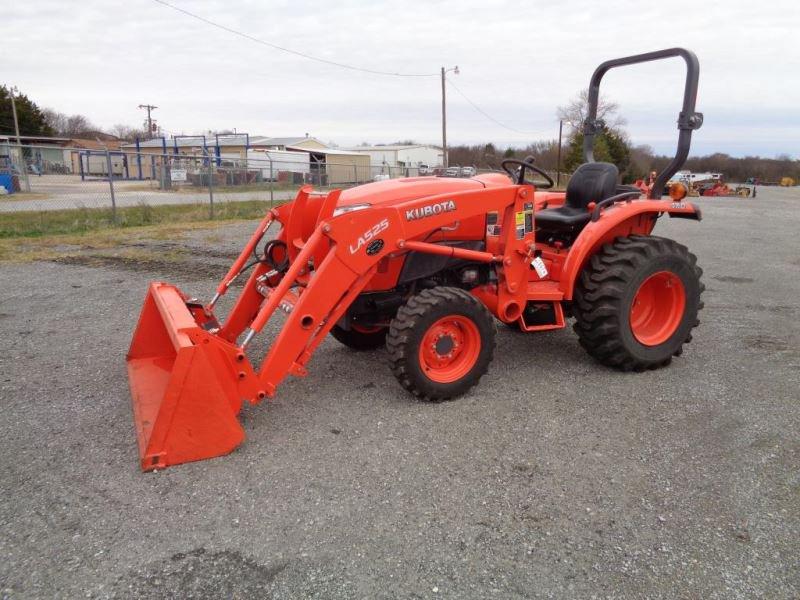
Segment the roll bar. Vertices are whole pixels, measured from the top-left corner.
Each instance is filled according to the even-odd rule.
[[[585,163],[595,162],[593,154],[594,137],[603,127],[603,122],[597,118],[600,82],[608,70],[618,67],[674,57],[682,57],[686,63],[687,68],[682,109],[677,122],[679,133],[676,155],[665,169],[657,176],[648,197],[656,200],[662,196],[664,185],[683,165],[688,155],[690,148],[692,131],[701,128],[703,121],[703,114],[695,111],[699,74],[699,63],[695,53],[679,47],[662,50],[605,61],[597,67],[590,80],[587,114],[583,130],[584,136],[583,151]]]

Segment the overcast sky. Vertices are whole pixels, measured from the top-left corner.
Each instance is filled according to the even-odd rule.
[[[705,113],[705,125],[694,137],[693,154],[721,151],[736,155],[786,153],[800,158],[800,5],[795,1],[569,1],[518,0],[514,2],[427,1],[169,0],[172,4],[254,37],[333,61],[390,72],[437,73],[441,66],[460,66],[461,74],[448,76],[473,101],[507,129],[481,115],[452,89],[448,88],[448,138],[451,143],[521,144],[557,136],[556,108],[587,86],[592,70],[601,60],[679,45],[696,51],[702,65],[697,109]],[[68,113],[82,113],[101,126],[140,125],[145,114],[136,107],[143,102],[159,106],[153,115],[166,132],[188,134],[224,128],[270,136],[308,134],[341,145],[409,140],[441,143],[439,77],[390,77],[357,72],[315,62],[260,45],[186,16],[152,0],[98,1],[2,0],[2,50],[0,54],[0,82],[15,85],[40,105]],[[632,139],[663,152],[673,151],[682,87],[682,60],[672,60],[608,73],[602,89],[621,106]]]

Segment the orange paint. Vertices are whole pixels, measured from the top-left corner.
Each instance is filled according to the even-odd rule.
[[[384,181],[344,191],[316,194],[308,185],[300,190],[295,201],[276,208],[264,218],[216,290],[220,296],[228,290],[274,220],[281,226],[275,238],[286,243],[289,261],[286,271],[276,274],[268,264],[256,263],[227,318],[220,325],[213,312],[214,301],[204,307],[187,302],[187,296],[173,286],[155,282],[149,289],[128,356],[128,368],[142,468],[148,470],[225,454],[238,446],[245,437],[236,417],[243,401],[258,402],[273,395],[287,375],[303,376],[314,351],[362,292],[393,290],[410,251],[446,256],[477,264],[492,265],[497,280],[470,290],[500,321],[519,322],[524,332],[565,327],[562,302],[571,299],[576,280],[587,260],[604,244],[619,236],[650,233],[660,213],[695,215],[694,205],[657,200],[639,200],[607,207],[598,220],[587,224],[569,248],[535,241],[535,211],[562,205],[563,192],[536,192],[532,186],[511,184],[505,175],[491,174],[472,179],[422,178]],[[453,382],[472,367],[480,350],[480,338],[469,320],[454,316],[441,319],[425,333],[419,359],[432,381]],[[287,315],[258,370],[245,357],[246,342],[265,327],[277,311]],[[645,341],[663,339],[675,319],[657,320],[642,309],[635,309],[636,336]],[[555,323],[527,326],[522,315],[528,302],[553,303]],[[665,311],[654,288],[663,284],[658,278],[641,289],[639,298],[660,314]],[[471,250],[441,245],[448,241],[485,241],[485,250]],[[542,279],[530,266],[534,256],[539,254],[548,272]],[[333,216],[335,209],[367,203],[370,207]],[[489,214],[497,214],[496,228],[486,229]]]

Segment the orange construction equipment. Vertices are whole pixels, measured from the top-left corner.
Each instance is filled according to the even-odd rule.
[[[397,381],[417,398],[434,401],[455,397],[477,384],[491,362],[495,347],[495,319],[525,333],[563,328],[571,316],[581,344],[599,363],[627,371],[662,367],[681,352],[697,322],[702,286],[696,260],[683,245],[650,235],[660,216],[700,220],[700,212],[677,187],[662,198],[665,183],[684,164],[693,131],[703,123],[695,108],[699,66],[693,53],[677,48],[609,61],[599,66],[591,80],[584,152],[586,161],[571,178],[566,192],[547,191],[554,181],[528,159],[503,161],[504,173],[490,173],[469,178],[423,177],[375,182],[343,191],[315,193],[310,186],[302,187],[293,201],[269,211],[205,305],[166,283],[151,283],[127,358],[142,468],[146,470],[222,455],[236,448],[245,437],[236,417],[244,401],[256,403],[273,396],[287,375],[304,376],[313,352],[328,334],[355,350],[386,346]],[[677,155],[668,168],[646,184],[619,186],[616,166],[593,161],[592,143],[601,126],[596,117],[600,80],[610,68],[671,57],[683,57],[687,70]],[[257,370],[244,351],[278,311],[286,317]],[[226,319],[218,321],[213,309],[235,280],[249,271],[248,278]],[[527,174],[538,173],[545,181],[529,181]]]
[[[738,186],[734,188],[729,186],[721,181],[714,181],[716,182],[698,185],[698,193],[700,196],[713,197],[750,197],[751,193],[752,193],[750,188],[746,186]]]

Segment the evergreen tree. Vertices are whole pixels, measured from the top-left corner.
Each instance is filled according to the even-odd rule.
[[[629,144],[622,134],[605,126],[595,135],[593,152],[595,161],[600,162],[608,162],[616,165],[620,172],[623,182],[629,182],[631,178],[630,170],[631,160]],[[573,171],[584,162],[583,152],[584,134],[578,130],[570,139],[567,152],[564,161],[566,171]]]
[[[47,136],[53,136],[53,130],[47,123],[41,109],[24,94],[16,94],[15,101],[20,135]],[[0,132],[14,135],[14,124],[10,89],[5,86],[0,86]]]

